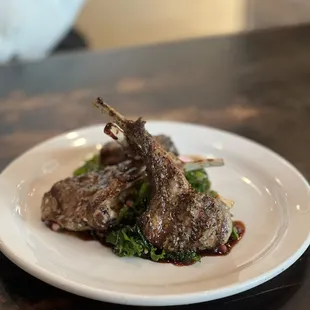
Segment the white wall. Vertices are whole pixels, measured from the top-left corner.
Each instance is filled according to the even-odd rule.
[[[116,47],[140,44],[145,44],[203,36],[233,33],[255,29],[310,21],[310,0],[88,0],[76,23],[77,27],[87,36],[92,49],[100,49],[108,47]]]
[[[121,46],[159,42],[206,35],[210,35],[228,33],[239,31],[244,28],[244,2],[247,0],[88,0],[77,22],[77,27],[89,38],[92,48],[116,47]]]

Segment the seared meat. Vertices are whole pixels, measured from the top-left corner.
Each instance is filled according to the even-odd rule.
[[[117,164],[127,159],[128,157],[126,152],[122,146],[117,142],[112,141],[107,143],[101,148],[100,153],[100,164],[104,166]],[[158,136],[154,136],[154,139],[164,147],[167,151],[172,153],[177,156],[179,155],[177,150],[175,146],[170,137],[169,137],[165,135],[156,135]]]
[[[175,156],[179,156],[179,153],[171,138],[168,136],[161,134],[163,135],[158,135],[153,137],[166,151],[171,153],[175,155]]]
[[[76,231],[95,230],[104,231],[115,224],[120,210],[124,204],[127,196],[130,192],[135,180],[146,178],[145,167],[142,161],[138,160],[128,159],[122,147],[116,142],[112,141],[103,146],[100,153],[101,160],[101,164],[106,167],[103,171],[97,172],[90,172],[80,176],[69,177],[54,184],[50,190],[44,194],[41,205],[42,222],[43,221],[55,228]],[[167,151],[172,152],[177,156],[177,151],[170,138],[164,135],[160,135],[155,138]]]
[[[122,148],[117,142],[111,141],[102,146],[100,150],[100,163],[102,166],[113,165],[117,164],[125,160],[126,156]]]
[[[151,187],[151,197],[148,209],[142,216],[141,221],[141,228],[148,241],[157,247],[169,251],[177,252],[180,251],[212,249],[227,242],[232,232],[232,221],[229,209],[223,202],[204,193],[199,193],[194,190],[185,178],[184,171],[180,166],[175,157],[162,148],[160,144],[145,130],[145,122],[140,119],[133,121],[127,120],[121,115],[98,98],[97,102],[97,106],[112,117],[114,121],[121,129],[131,150],[140,156],[146,167],[147,174]],[[114,124],[107,124],[106,128],[111,128]]]
[[[79,176],[69,177],[54,184],[50,190],[44,194],[41,205],[41,220],[50,225],[55,223],[57,228],[75,231],[96,230],[105,231],[111,226],[115,224],[117,217],[126,197],[126,190],[129,190],[133,183],[141,177],[145,177],[144,167],[134,162],[128,160],[114,166],[109,166],[99,172],[90,172]]]

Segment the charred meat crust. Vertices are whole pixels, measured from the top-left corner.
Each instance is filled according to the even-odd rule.
[[[126,154],[118,143],[112,141],[104,145],[100,152],[101,165],[106,166],[105,169],[99,172],[89,172],[80,176],[69,177],[54,184],[49,191],[44,194],[41,204],[41,219],[50,226],[55,222],[58,228],[73,231],[79,231],[94,230],[105,231],[116,224],[117,217],[126,199],[127,191],[130,192],[130,187],[139,179],[145,177],[145,168],[142,162],[138,160],[127,159]],[[177,151],[171,139],[163,134],[155,137],[168,151],[173,152],[177,155]]]
[[[140,118],[135,121],[127,120],[117,112],[101,101],[100,104],[104,112],[109,113],[117,125],[122,129],[130,148],[139,155],[146,166],[147,175],[151,186],[151,198],[147,209],[140,220],[140,225],[143,233],[150,243],[161,249],[174,252],[192,250],[194,251],[214,248],[227,242],[231,234],[233,225],[229,208],[223,202],[204,193],[199,193],[193,190],[184,175],[184,171],[172,154],[163,149],[159,143],[149,134],[145,128],[145,122]]]

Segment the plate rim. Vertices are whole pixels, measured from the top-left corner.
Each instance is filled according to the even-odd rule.
[[[130,293],[125,293],[95,288],[65,278],[57,275],[39,266],[25,261],[21,258],[14,254],[8,245],[3,242],[0,235],[0,244],[1,252],[11,261],[16,265],[31,275],[53,286],[74,294],[88,298],[101,301],[127,305],[146,306],[182,305],[214,300],[219,298],[228,297],[243,292],[259,285],[277,276],[288,268],[300,258],[307,249],[310,243],[310,230],[308,235],[297,251],[291,255],[282,263],[258,276],[245,281],[235,283],[218,289],[214,289],[207,291],[200,290],[196,292],[182,294],[152,295],[142,295]],[[276,152],[260,143],[230,131],[225,130],[201,124],[186,122],[163,120],[155,120],[149,119],[146,124],[159,125],[157,124],[182,125],[191,126],[200,129],[209,130],[233,137],[244,141],[262,149],[277,159],[294,173],[306,187],[309,193],[310,188],[309,183],[305,177],[292,163]],[[81,127],[66,131],[37,143],[13,159],[9,163],[0,173],[0,180],[5,172],[24,156],[47,144],[59,139],[63,139],[68,134],[74,131],[80,132],[96,130],[101,127],[104,128],[105,122]]]

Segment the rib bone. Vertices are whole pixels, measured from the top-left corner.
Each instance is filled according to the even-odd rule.
[[[127,120],[121,115],[105,103],[99,97],[97,104],[104,112],[109,114],[117,125],[122,128],[128,144],[134,153],[140,156],[146,167],[147,174],[151,188],[151,195],[147,211],[142,215],[141,222],[141,229],[148,241],[157,247],[169,251],[184,251],[193,250],[198,251],[217,247],[227,242],[232,232],[232,221],[229,209],[221,200],[212,197],[205,193],[198,193],[189,184],[184,174],[184,170],[178,163],[173,155],[165,150],[152,136],[145,128],[145,122],[140,118],[136,121]]]

